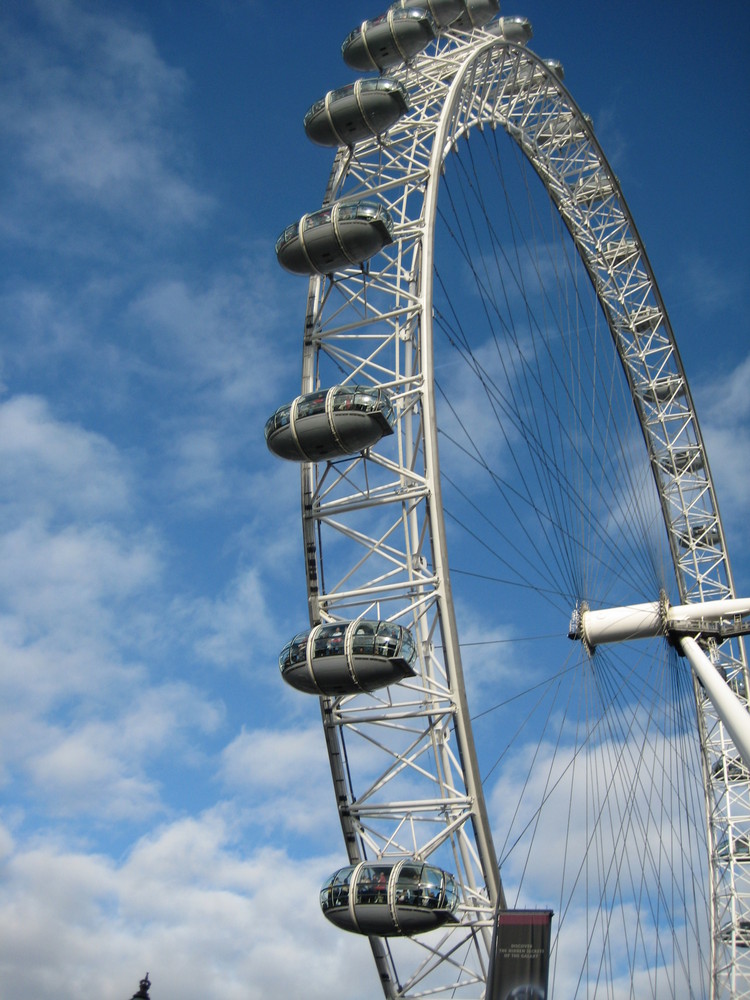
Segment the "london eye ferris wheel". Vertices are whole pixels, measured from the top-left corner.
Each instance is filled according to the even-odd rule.
[[[343,838],[342,863],[320,890],[322,911],[338,928],[368,937],[385,997],[485,997],[497,911],[542,908],[554,911],[548,994],[559,998],[750,997],[750,744],[744,647],[750,601],[736,596],[707,456],[670,322],[634,220],[591,124],[565,86],[562,65],[531,52],[531,25],[522,17],[499,17],[497,0],[403,0],[349,33],[342,46],[345,62],[367,75],[315,102],[304,120],[309,138],[336,151],[323,204],[286,228],[276,244],[281,265],[310,279],[301,339],[302,391],[269,417],[265,436],[273,453],[299,463],[309,619],[280,651],[281,676],[306,695],[318,696]]]

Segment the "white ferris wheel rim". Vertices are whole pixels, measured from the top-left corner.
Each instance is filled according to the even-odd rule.
[[[367,189],[384,199],[396,192],[392,208],[403,213],[397,223],[397,255],[387,258],[379,278],[372,280],[375,265],[369,265],[368,281],[382,288],[399,283],[394,276],[411,268],[410,289],[401,282],[390,314],[384,315],[403,334],[420,326],[420,373],[383,365],[381,385],[390,385],[401,399],[403,413],[413,413],[413,399],[418,398],[422,414],[400,433],[411,454],[400,448],[398,462],[390,466],[375,450],[367,458],[399,479],[401,494],[408,494],[404,517],[413,557],[424,545],[424,525],[428,525],[431,552],[430,574],[413,573],[409,607],[411,614],[432,600],[439,608],[440,631],[452,689],[447,710],[442,693],[435,695],[439,715],[451,716],[459,746],[458,760],[451,760],[465,787],[457,795],[445,827],[473,830],[466,841],[453,848],[464,870],[474,872],[475,886],[466,878],[468,896],[463,900],[473,935],[487,939],[487,912],[502,891],[494,879],[495,859],[491,832],[479,782],[450,587],[443,505],[439,501],[438,450],[432,381],[432,244],[437,215],[439,178],[450,150],[460,137],[482,121],[503,126],[533,163],[578,246],[589,275],[593,278],[617,345],[625,330],[634,336],[621,353],[629,352],[626,365],[647,446],[656,461],[655,429],[670,425],[669,407],[678,399],[694,445],[702,455],[700,485],[675,507],[675,497],[686,497],[683,474],[674,466],[672,474],[656,477],[683,603],[731,594],[731,579],[707,461],[674,338],[644,250],[618,184],[586,120],[553,71],[522,47],[482,32],[449,34],[437,43],[435,52],[394,73],[415,90],[422,88],[439,94],[425,98],[419,121],[411,123],[418,135],[426,124],[430,133],[431,159],[427,166],[415,154],[411,168],[414,179],[396,177],[393,165],[384,156],[378,166],[377,140],[369,145],[375,166],[370,170]],[[637,254],[649,284],[648,295],[641,289],[638,306],[629,309],[627,289],[617,288],[616,271],[603,278],[602,247],[592,252],[592,205],[578,195],[572,183],[564,182],[566,166],[553,170],[538,137],[546,123],[563,121],[583,136],[581,148],[595,158],[597,179],[610,189],[622,219],[620,230],[637,243]],[[324,528],[357,504],[339,498],[325,506],[334,493],[335,467],[308,465],[303,468],[303,537],[307,548],[312,622],[346,616],[346,609],[357,604],[387,606],[396,591],[403,598],[406,591],[381,580],[381,597],[355,587],[327,591],[321,580]],[[321,353],[333,346],[339,366],[352,353],[350,378],[375,369],[369,359],[355,358],[353,353],[339,347],[347,330],[368,326],[356,294],[345,291],[345,306],[331,307],[333,336],[327,340],[325,312],[334,285],[346,286],[346,274],[311,280],[303,364],[303,392],[317,388]],[[357,811],[364,796],[355,795],[343,734],[362,725],[368,715],[358,707],[349,719],[341,712],[341,699],[322,699],[324,726],[345,839],[351,861],[378,848],[361,831],[368,829],[367,811]],[[390,945],[371,941],[386,996],[419,996],[409,991],[425,981],[424,961],[404,984]],[[637,340],[639,317],[652,310],[648,323],[652,334],[658,329],[664,339],[658,377],[644,367],[633,367],[632,340]],[[345,187],[368,156],[357,151],[359,162],[348,151],[340,150],[329,183],[326,202],[342,196],[354,200],[363,188],[356,178],[351,192]],[[706,762],[716,759],[728,743],[712,717],[702,723],[701,744]],[[419,220],[410,220],[400,185],[427,189]],[[449,90],[421,60],[453,61],[457,71]],[[730,823],[714,803],[709,809],[709,844],[717,841]],[[707,509],[716,530],[709,547],[691,535],[693,524],[705,525]],[[658,399],[657,383],[665,378],[679,378],[679,390],[669,400]],[[533,105],[533,92],[545,91],[545,112],[535,119],[524,108],[524,100]],[[511,76],[528,66],[526,83],[503,105]],[[414,469],[414,455],[420,452],[425,460],[426,473],[423,492]],[[379,512],[392,500],[384,490],[370,499]],[[352,528],[344,532],[360,553],[364,539]],[[730,964],[741,964],[743,956],[733,939]],[[666,452],[674,457],[684,438],[667,441]],[[441,834],[420,845],[427,853],[441,842]],[[414,814],[421,804],[403,803],[403,818]],[[439,946],[431,948],[433,965],[444,961]],[[713,917],[723,905],[713,886]],[[426,598],[424,580],[428,575],[437,582]],[[417,507],[430,495],[422,524]],[[462,968],[463,986],[476,989]],[[382,845],[386,855],[398,842]],[[488,896],[484,904],[480,897],[486,885]],[[714,946],[721,927],[714,927]],[[704,499],[696,505],[696,489]],[[475,982],[482,984],[482,966]],[[440,724],[429,735],[443,732]],[[405,820],[393,820],[397,829]]]

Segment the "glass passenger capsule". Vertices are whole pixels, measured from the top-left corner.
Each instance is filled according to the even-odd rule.
[[[526,45],[533,35],[532,25],[527,18],[520,16],[502,16],[486,29],[513,44]],[[497,13],[498,5],[494,4],[494,12]]]
[[[408,858],[395,861],[385,860],[366,862],[340,869],[326,880],[320,892],[321,907],[326,918],[340,928],[356,933],[388,937],[424,933],[456,919],[454,915],[458,904],[458,892],[454,877],[438,867]]]
[[[380,387],[354,385],[341,385],[302,395],[278,408],[265,424],[265,438],[269,450],[279,457],[293,461],[324,461],[355,454],[377,443],[381,438],[392,433],[396,418],[390,392]]]
[[[728,944],[733,944],[738,948],[750,948],[750,919],[740,918],[733,923],[725,925],[721,930],[720,934],[723,941]]]
[[[334,696],[372,691],[415,675],[416,648],[410,631],[405,627],[386,621],[358,619],[354,621],[322,624],[296,635],[284,648],[279,657],[279,665],[283,679],[295,689],[312,694]]]
[[[575,113],[571,111],[564,111],[554,117],[551,117],[541,125],[535,135],[535,141],[539,147],[547,149],[551,152],[555,150],[562,149],[577,142],[582,142],[588,137],[584,127]],[[587,116],[583,116],[586,122],[591,126],[591,119]]]
[[[390,9],[415,9],[420,8],[429,12],[437,28],[442,29],[450,26],[463,30],[467,30],[487,24],[499,12],[499,0],[397,0],[392,4]]]
[[[380,70],[407,62],[424,49],[435,36],[435,27],[432,18],[423,7],[402,9],[391,9],[376,19],[364,22],[347,36],[342,46],[342,54],[345,62],[353,68],[361,71]]]
[[[610,266],[614,267],[632,260],[639,250],[635,240],[626,237],[619,240],[613,241],[609,241],[602,247],[601,254],[606,263]]]
[[[743,760],[739,757],[732,758],[721,756],[715,762],[712,768],[712,775],[716,778],[724,778],[726,775],[726,781],[748,781],[750,778],[750,773]]]
[[[428,12],[438,28],[447,28],[464,10],[463,0],[398,0],[390,5],[390,10],[413,10],[419,8]]]
[[[462,5],[464,9],[457,19],[452,23],[451,27],[467,31],[477,27],[481,27],[487,24],[496,16],[499,10],[499,0],[465,0]]]
[[[678,539],[680,545],[686,549],[694,545],[698,547],[706,548],[717,545],[720,541],[720,534],[718,526],[715,522],[711,522],[704,524],[696,524],[689,527],[684,526],[680,532]]]
[[[609,175],[602,173],[583,177],[574,185],[571,192],[574,202],[578,205],[590,206],[598,201],[603,201],[614,193],[615,188],[612,180]]]
[[[402,84],[386,78],[360,79],[350,85],[331,91],[309,109],[304,118],[304,128],[309,138],[318,145],[335,147],[341,145],[352,146],[363,139],[380,135],[389,129],[409,108],[407,93]]]
[[[383,205],[376,202],[361,201],[353,203],[338,202],[331,206],[303,216],[299,221],[287,227],[276,241],[276,255],[282,266],[293,273],[306,275],[329,274],[336,270],[362,264],[393,241],[393,223],[390,215]]]
[[[744,863],[750,861],[750,835],[746,834],[741,834],[732,841],[730,847],[730,841],[725,838],[717,845],[716,852],[717,856],[724,860],[732,859]]]
[[[565,74],[564,67],[561,61],[554,59],[545,59],[543,62],[550,72],[560,81],[564,80]]]
[[[518,67],[516,73],[510,73],[503,84],[503,94],[507,96],[519,93],[526,89],[542,83],[545,78],[544,72],[540,67],[527,64]],[[545,60],[544,64],[558,79],[562,79],[562,65],[554,60]]]
[[[694,447],[672,452],[674,453],[667,459],[666,464],[675,475],[680,475],[688,472],[695,473],[703,469],[704,465],[704,459],[701,450],[696,446]]]
[[[444,28],[452,24],[465,10],[464,0],[398,0],[390,6],[392,10],[420,8],[427,11],[432,17],[437,28]]]
[[[642,390],[642,395],[653,405],[669,402],[673,402],[677,399],[685,395],[685,382],[677,376],[667,376],[656,380]]]

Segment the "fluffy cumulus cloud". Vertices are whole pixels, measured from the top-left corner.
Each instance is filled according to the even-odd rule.
[[[211,600],[200,600],[185,609],[185,613],[197,628],[197,645],[202,655],[209,661],[222,667],[247,662],[250,651],[256,653],[260,650],[275,650],[278,643],[277,619],[267,602],[260,574],[252,567],[239,573],[224,593]]]
[[[189,757],[190,743],[218,728],[223,718],[221,706],[206,699],[185,684],[152,685],[143,695],[132,690],[131,700],[120,710],[68,726],[50,726],[45,742],[29,750],[25,762],[26,773],[48,810],[61,815],[74,816],[89,815],[97,823],[120,820],[132,816],[144,817],[164,812],[165,807],[161,795],[161,784],[153,770],[158,761],[178,755]]]
[[[27,515],[33,511],[43,518],[50,513],[50,503],[59,511],[94,516],[126,508],[129,502],[128,474],[111,444],[101,435],[55,419],[46,400],[37,396],[22,395],[0,401],[0,490],[11,507],[3,507],[4,518],[18,512],[12,505],[20,505]],[[24,488],[22,495],[18,490],[20,483]]]
[[[695,898],[704,892],[705,845],[701,838],[702,804],[686,774],[700,765],[657,732],[650,713],[637,711],[629,721],[627,735],[611,739],[591,736],[571,753],[572,721],[551,739],[527,741],[521,731],[515,734],[499,775],[493,776],[489,806],[509,904],[554,908],[556,988],[564,996],[574,996],[580,977],[581,941],[588,941],[596,967],[601,956],[622,974],[610,987],[613,998],[632,995],[631,974],[618,925],[640,928],[647,942],[661,941],[659,960],[650,971],[661,984],[655,995],[681,996],[690,994],[686,982],[700,982],[703,956],[686,953],[684,941],[665,942],[663,900],[677,929],[701,922],[705,898],[696,906]],[[674,871],[671,853],[677,833],[673,822],[676,811],[685,809],[688,802],[693,811],[693,830],[685,826]],[[647,776],[655,775],[663,790],[657,803]],[[641,780],[632,784],[628,771],[635,762],[640,770]],[[642,995],[653,995],[644,983]],[[674,780],[681,767],[684,775]]]
[[[320,878],[334,862],[325,856],[297,862],[282,850],[268,846],[248,853],[242,846],[242,829],[229,810],[218,808],[164,825],[137,842],[123,859],[69,848],[49,838],[21,845],[6,828],[0,828],[3,876],[0,892],[0,964],[3,969],[3,988],[10,994],[48,1000],[62,996],[95,995],[103,1000],[118,1000],[135,990],[138,978],[149,969],[154,995],[197,1000],[208,995],[234,1000],[263,1000],[277,996],[369,1000],[377,987],[366,941],[347,940],[325,923],[316,901]]]
[[[0,648],[3,652],[4,713],[41,713],[87,691],[95,696],[123,680],[125,662],[118,649],[126,634],[119,613],[127,604],[146,621],[149,610],[138,603],[158,582],[161,570],[159,547],[147,525],[132,526],[127,519],[132,500],[130,474],[126,463],[104,436],[55,418],[46,402],[36,397],[16,396],[0,404],[0,469]]]
[[[171,554],[161,529],[141,515],[147,487],[126,455],[105,436],[57,415],[43,397],[16,395],[0,403],[2,470],[0,474],[0,645],[3,662],[0,714],[4,734],[0,772],[6,798],[1,836],[0,951],[4,990],[40,999],[85,993],[118,999],[148,967],[163,996],[265,997],[279,995],[335,996],[330,987],[359,964],[362,974],[351,996],[370,996],[371,962],[363,941],[353,958],[339,936],[325,924],[316,903],[319,881],[341,860],[337,855],[294,861],[289,844],[314,841],[332,852],[330,785],[322,744],[309,723],[296,730],[284,723],[284,704],[262,684],[255,689],[276,706],[280,729],[245,730],[238,735],[226,726],[229,695],[207,694],[198,679],[201,664],[235,668],[262,645],[272,666],[279,642],[278,615],[267,597],[269,556],[262,547],[257,563],[238,570],[223,587],[196,599],[168,577]],[[257,548],[247,536],[241,546],[247,555]],[[215,802],[203,811],[197,801]],[[277,670],[266,672],[279,685]]]
[[[226,787],[233,790],[248,811],[248,819],[269,829],[289,829],[315,841],[323,837],[333,838],[337,821],[331,807],[333,799],[327,757],[318,727],[307,724],[293,729],[275,729],[243,730],[223,751],[221,761],[221,777]]]
[[[265,260],[259,255],[242,259],[240,266],[191,281],[184,278],[147,284],[131,302],[123,321],[131,333],[132,352],[129,362],[135,380],[150,397],[152,412],[159,414],[154,430],[164,455],[163,486],[175,492],[181,502],[199,510],[214,509],[239,497],[246,501],[253,489],[250,458],[264,454],[263,423],[279,402],[279,386],[287,376],[288,362],[279,347],[279,327],[284,328],[285,308],[278,303],[275,272],[270,273]],[[263,503],[270,494],[267,481],[278,474],[275,469],[263,468]]]

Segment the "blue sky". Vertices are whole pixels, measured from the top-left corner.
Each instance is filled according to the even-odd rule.
[[[359,21],[382,11],[358,0],[262,4],[251,0],[6,0],[0,11],[0,129],[2,133],[0,375],[0,989],[6,997],[124,999],[149,968],[154,999],[372,998],[378,989],[367,945],[326,926],[317,906],[317,887],[342,859],[315,703],[283,688],[275,665],[279,649],[306,621],[301,541],[298,536],[298,474],[267,455],[261,429],[271,410],[297,393],[306,283],[280,271],[272,243],[285,224],[320,205],[331,156],[306,142],[300,119],[311,102],[352,77],[338,54],[342,39]],[[747,117],[749,12],[736,4],[553,4],[533,0],[502,12],[532,19],[535,51],[564,62],[568,87],[593,121],[642,233],[675,329],[706,437],[740,592],[750,589],[750,555],[746,527],[750,488],[750,353],[747,316]]]

